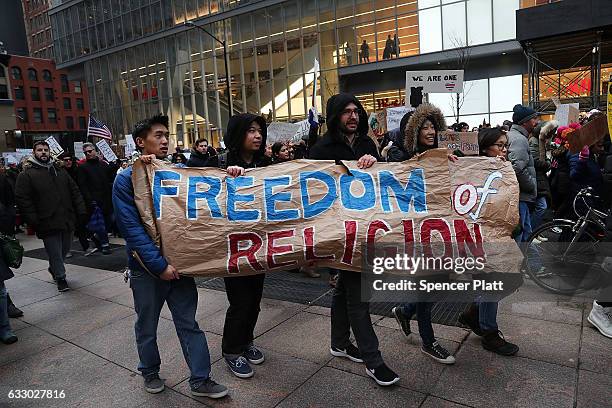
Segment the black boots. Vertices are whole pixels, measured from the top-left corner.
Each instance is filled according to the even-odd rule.
[[[499,330],[492,331],[483,333],[483,337],[481,341],[483,348],[489,351],[505,356],[510,356],[514,355],[519,351],[519,347],[517,345],[507,342]]]
[[[483,335],[483,332],[479,325],[479,310],[477,304],[472,303],[467,311],[460,314],[458,321],[462,324],[469,327],[476,335],[481,336]]]
[[[9,318],[14,318],[21,317],[24,315],[23,311],[22,311],[14,305],[8,293],[7,294],[7,309]]]

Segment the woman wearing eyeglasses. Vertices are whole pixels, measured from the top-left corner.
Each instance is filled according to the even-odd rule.
[[[459,322],[470,327],[475,334],[482,337],[481,343],[484,349],[488,350],[501,355],[508,356],[516,354],[520,350],[518,346],[505,340],[498,328],[497,321],[497,317],[498,301],[484,301],[483,297],[479,297],[470,306],[468,310],[459,316]],[[483,128],[478,132],[478,137],[480,156],[495,157],[505,161],[507,159],[508,147],[508,138],[506,132],[497,126],[496,128]],[[518,286],[522,281],[519,277],[516,282],[511,282],[509,276],[504,282],[504,288],[510,283]]]

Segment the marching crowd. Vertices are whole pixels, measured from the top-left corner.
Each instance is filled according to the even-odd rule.
[[[8,169],[0,177],[0,231],[7,235],[14,235],[16,214],[42,239],[49,259],[49,270],[60,291],[69,290],[63,259],[69,256],[73,233],[77,235],[84,251],[110,253],[108,232],[118,232],[126,241],[130,281],[137,317],[135,332],[139,360],[138,369],[142,374],[146,391],[156,393],[164,390],[164,382],[159,376],[161,362],[157,344],[157,327],[162,305],[168,304],[191,376],[189,382],[193,395],[220,398],[228,393],[227,388],[211,379],[210,358],[206,337],[195,319],[198,295],[194,278],[182,276],[167,260],[145,230],[136,207],[129,162],[106,163],[89,142],[83,145],[84,160],[77,164],[74,157],[65,155],[56,160],[51,159],[47,142],[34,143],[32,155],[18,169]],[[441,110],[427,102],[403,116],[399,128],[373,137],[368,135],[367,113],[357,98],[349,94],[337,94],[327,101],[325,134],[320,135],[323,121],[310,112],[310,135],[303,141],[267,144],[266,119],[247,112],[230,117],[224,139],[225,151],[215,151],[204,138],[195,141],[188,158],[179,149],[169,157],[168,117],[160,115],[138,122],[132,133],[142,161],[154,158],[171,161],[178,167],[219,167],[231,177],[243,175],[246,169],[268,166],[302,158],[313,160],[356,160],[359,168],[368,168],[383,162],[399,162],[438,147],[438,133],[449,129]],[[559,126],[554,122],[541,122],[538,113],[529,107],[516,104],[511,118],[500,127],[482,126],[478,133],[479,154],[511,162],[520,188],[519,207],[520,222],[513,235],[517,242],[526,242],[546,217],[575,219],[571,203],[578,191],[589,186],[607,211],[610,207],[609,192],[612,159],[609,135],[573,155],[568,148],[568,137],[582,125]],[[380,386],[390,386],[400,378],[384,361],[370,317],[369,304],[361,299],[360,273],[331,269],[331,284],[335,287],[332,300],[330,354],[365,366],[365,371]],[[223,331],[222,352],[228,368],[240,379],[254,376],[253,366],[265,363],[265,353],[254,344],[254,331],[259,314],[266,274],[223,278],[229,303]],[[504,339],[497,325],[497,302],[477,297],[458,320],[482,338],[483,349],[505,356],[517,354],[519,347]],[[436,340],[431,321],[431,302],[416,302],[393,307],[392,312],[405,336],[411,335],[410,320],[416,316],[423,353],[440,363],[453,365],[455,358]],[[9,344],[18,340],[10,327],[9,318],[23,315],[10,300],[4,282],[14,275],[0,256],[0,334],[2,342]],[[594,301],[588,320],[604,335],[612,338],[612,303]],[[460,150],[447,154],[450,161],[462,161]],[[612,217],[608,217],[606,241],[612,240]],[[458,131],[469,130],[468,124],[459,123],[450,127]],[[581,118],[582,124],[602,114],[593,110],[588,117]],[[310,276],[319,276],[312,267],[303,271]],[[351,342],[351,330],[357,344]]]

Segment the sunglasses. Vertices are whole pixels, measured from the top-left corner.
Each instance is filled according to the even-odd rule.
[[[88,150],[84,151],[84,153],[88,154],[94,152],[94,150]]]

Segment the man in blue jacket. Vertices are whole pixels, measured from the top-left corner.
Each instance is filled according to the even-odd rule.
[[[164,382],[158,377],[161,362],[157,342],[157,328],[161,309],[166,301],[172,315],[185,359],[191,371],[190,386],[192,395],[213,398],[223,398],[228,392],[226,387],[215,382],[210,377],[210,356],[206,338],[195,319],[198,297],[195,281],[192,277],[180,277],[178,271],[168,262],[145,230],[134,201],[134,190],[132,182],[132,168],[130,167],[118,175],[113,186],[113,204],[118,227],[126,242],[130,275],[130,286],[132,290],[137,318],[135,326],[135,335],[140,362],[138,368],[143,375],[146,392],[157,393],[164,390]],[[167,156],[169,132],[167,116],[158,115],[137,123],[132,134],[139,151],[144,155],[153,155],[162,160]]]

